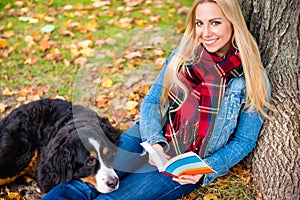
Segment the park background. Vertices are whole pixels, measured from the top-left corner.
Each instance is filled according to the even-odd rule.
[[[139,107],[142,100],[171,51],[175,49],[184,31],[186,17],[192,2],[191,0],[70,0],[63,1],[57,0],[1,0],[0,9],[0,119],[7,115],[11,110],[25,103],[43,98],[59,98],[92,107],[100,115],[108,117],[113,125],[123,130],[127,130],[139,117]],[[256,13],[265,13],[263,9],[272,11],[271,15],[281,16],[273,19],[279,24],[286,22],[280,17],[296,12],[295,19],[288,21],[289,25],[296,22],[296,35],[291,36],[298,42],[291,45],[296,49],[288,58],[293,61],[284,63],[285,56],[278,56],[281,52],[278,46],[274,47],[277,51],[266,52],[266,47],[272,50],[273,46],[277,45],[276,40],[268,39],[276,45],[260,43],[260,47],[263,51],[263,61],[269,71],[277,65],[276,61],[285,64],[277,68],[276,75],[273,71],[271,84],[278,86],[277,81],[281,84],[276,89],[280,97],[289,98],[291,102],[283,102],[281,98],[275,99],[274,104],[285,103],[284,110],[290,109],[289,114],[281,113],[287,124],[293,124],[286,131],[292,133],[292,145],[286,145],[293,148],[296,153],[293,158],[287,158],[292,162],[298,158],[299,136],[299,1],[282,1],[283,12],[279,12],[279,3],[269,1],[261,2],[259,6],[251,1],[240,1],[248,23],[258,41],[263,39],[261,26],[266,22],[257,23],[259,18],[255,18]],[[252,172],[246,164],[242,163],[231,170],[229,174],[216,180],[211,184],[192,193],[181,199],[262,199],[264,194],[272,197],[279,196],[274,192],[262,189],[254,180]],[[40,195],[33,179],[27,179],[26,183],[16,183],[0,188],[0,199],[39,199]],[[272,26],[272,19],[267,19],[274,33],[273,38],[277,34],[283,37],[295,29],[280,32],[280,27]],[[292,179],[292,190],[289,194],[299,196],[299,181],[295,184]],[[277,76],[287,65],[290,71],[288,79]],[[288,176],[295,180],[293,172],[287,171]],[[293,165],[292,169],[299,166],[299,162]],[[291,87],[292,95],[285,86]],[[273,129],[280,133],[280,128]],[[279,44],[286,41],[280,39]],[[274,127],[275,122],[269,127]],[[274,190],[280,186],[273,187]],[[274,9],[279,13],[275,14]],[[293,119],[298,116],[298,120]]]

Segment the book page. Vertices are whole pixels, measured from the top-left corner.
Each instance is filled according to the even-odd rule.
[[[214,173],[214,170],[209,167],[198,155],[192,152],[189,152],[182,154],[175,157],[168,161],[166,165],[164,170],[167,174],[171,174],[177,177],[184,174],[201,174]]]
[[[165,163],[169,162],[168,161],[168,160],[153,148],[150,144],[146,142],[141,142],[143,143],[140,143],[153,159],[155,162],[159,171],[162,171],[164,167]]]

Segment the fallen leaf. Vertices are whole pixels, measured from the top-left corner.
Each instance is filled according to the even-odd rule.
[[[73,62],[77,65],[83,66],[86,62],[87,64],[87,58],[83,57],[80,57],[78,58]]]
[[[6,109],[8,106],[8,105],[1,103],[0,104],[0,113],[3,113]]]
[[[20,96],[25,97],[27,96],[27,91],[23,90],[22,89],[19,93]]]
[[[97,8],[105,6],[111,5],[111,1],[95,1],[93,4],[94,7]]]
[[[102,86],[106,88],[108,88],[112,87],[113,81],[109,78],[104,78],[101,82],[101,86]]]
[[[162,18],[161,16],[152,16],[150,19],[151,22],[155,23],[159,22]]]
[[[20,200],[22,197],[23,196],[19,193],[13,192],[8,192],[8,197],[12,199]]]
[[[181,7],[183,8],[179,8],[177,11],[178,14],[183,15],[187,15],[189,13],[190,9],[189,7]]]
[[[125,109],[131,111],[135,109],[138,104],[138,102],[132,101],[128,101],[125,106]]]
[[[5,38],[10,38],[15,35],[15,32],[12,30],[8,31],[7,31],[2,34],[2,37]]]
[[[40,39],[41,38],[41,34],[38,32],[34,32],[32,35],[33,40],[36,41]]]
[[[141,12],[145,15],[147,16],[152,14],[152,10],[149,8],[144,8]]]
[[[154,55],[157,56],[162,56],[164,52],[162,49],[155,49],[154,51]]]
[[[13,27],[13,23],[12,22],[8,22],[7,26],[5,26],[9,29],[11,29]]]
[[[166,59],[167,58],[157,58],[155,61],[156,69],[158,69],[162,68],[165,63]]]
[[[48,22],[52,23],[56,21],[57,20],[53,17],[46,16],[44,19],[47,23]]]
[[[95,19],[88,21],[85,26],[87,30],[92,31],[96,31],[98,25]]]
[[[142,57],[142,53],[139,51],[134,51],[136,52],[131,52],[127,53],[124,57],[127,59],[132,59],[138,57]]]
[[[7,88],[3,90],[2,93],[2,94],[6,96],[10,96],[14,95],[14,92],[11,91]]]
[[[17,1],[16,0],[15,5],[19,7],[23,7],[23,6],[25,2],[23,1]]]
[[[105,98],[100,98],[102,99],[98,98],[96,100],[96,104],[97,108],[101,108],[105,107],[105,106],[108,101],[108,99],[104,97]]]
[[[0,38],[0,49],[6,48],[9,44],[6,40]]]
[[[77,46],[80,48],[87,48],[92,46],[93,44],[91,40],[83,40],[85,41],[81,41],[77,43]]]
[[[82,56],[87,57],[91,57],[95,55],[95,50],[91,48],[83,48],[85,49],[81,49],[80,52]]]
[[[203,198],[203,200],[218,200],[218,197],[214,194],[206,194]]]
[[[39,47],[38,48],[43,51],[44,51],[51,48],[51,45],[49,41],[48,40],[44,40],[44,39],[39,42]]]
[[[134,7],[142,3],[143,3],[144,0],[123,0],[123,1],[126,5],[130,7]]]
[[[65,5],[63,8],[63,10],[66,10],[64,11],[68,10],[72,10],[73,8],[73,6],[71,5]]]

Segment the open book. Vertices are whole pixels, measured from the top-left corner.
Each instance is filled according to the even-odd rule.
[[[216,172],[203,161],[196,153],[192,152],[187,152],[174,157],[169,160],[168,160],[153,148],[150,144],[146,142],[141,142],[143,143],[140,143],[153,159],[156,163],[158,170],[163,173],[173,177],[178,177],[181,175],[202,174],[214,173]]]

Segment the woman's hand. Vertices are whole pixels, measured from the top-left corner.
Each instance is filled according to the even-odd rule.
[[[165,153],[162,146],[160,144],[156,143],[157,144],[153,144],[152,146],[154,149],[155,150],[162,155],[167,159],[169,160],[170,158],[171,157],[166,154]],[[153,157],[149,156],[149,163],[154,166],[157,166],[155,162],[152,158]]]
[[[204,174],[198,174],[194,175],[182,175],[178,178],[174,178],[172,179],[182,185],[189,184],[195,184],[200,180],[203,175]]]

